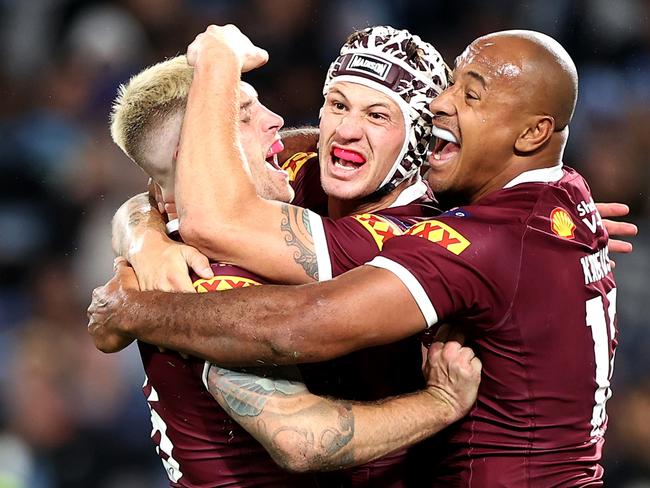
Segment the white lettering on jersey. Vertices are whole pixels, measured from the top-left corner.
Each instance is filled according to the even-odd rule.
[[[614,288],[606,294],[609,305],[605,311],[603,297],[599,296],[586,301],[586,325],[590,328],[594,344],[594,356],[596,368],[595,375],[597,386],[594,396],[594,404],[591,422],[592,428],[590,434],[591,438],[602,437],[605,432],[605,422],[607,418],[606,409],[606,402],[613,395],[610,385],[614,364],[614,353],[610,356],[611,341],[615,338],[616,295],[618,291]],[[609,336],[608,331],[607,320],[609,324]]]
[[[595,234],[598,228],[603,226],[601,217],[592,198],[589,202],[581,201],[576,207],[577,212],[582,219],[582,222],[588,227],[591,232]]]
[[[172,456],[174,446],[171,440],[166,434],[167,426],[165,422],[153,408],[153,403],[159,401],[158,392],[151,385],[151,392],[147,398],[147,402],[150,409],[151,415],[152,430],[151,435],[152,440],[156,443],[155,434],[160,432],[160,441],[157,443],[156,450],[161,459],[166,472],[169,478],[172,482],[177,483],[183,474],[180,468],[179,462],[175,460]],[[143,386],[146,387],[148,382],[148,377],[145,375],[145,382]],[[161,453],[166,455],[166,459]]]
[[[608,248],[604,248],[593,254],[582,257],[580,261],[583,271],[585,281],[585,285],[593,283],[602,279],[611,272],[611,267],[608,255]]]

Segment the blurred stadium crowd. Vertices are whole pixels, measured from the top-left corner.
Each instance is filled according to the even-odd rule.
[[[272,55],[269,65],[247,77],[260,91],[263,103],[284,116],[287,125],[316,124],[325,70],[344,39],[355,28],[382,23],[409,29],[434,44],[449,62],[477,35],[508,28],[528,28],[543,31],[562,42],[579,65],[580,98],[565,161],[585,173],[597,200],[626,202],[640,230],[633,255],[618,258],[620,344],[614,374],[614,395],[608,404],[610,422],[604,460],[607,470],[607,487],[650,487],[650,355],[644,352],[650,344],[648,275],[650,271],[650,1],[646,0],[556,0],[552,2],[513,0],[401,0],[125,0],[103,1],[47,0],[0,0],[0,377],[0,487],[79,487],[118,488],[166,486],[166,477],[149,441],[149,411],[139,389],[144,375],[133,347],[111,358],[96,351],[86,333],[85,311],[92,288],[106,281],[111,274],[110,219],[117,206],[129,196],[145,189],[145,176],[112,145],[108,130],[108,113],[119,83],[149,64],[183,52],[188,43],[210,23],[234,23]]]

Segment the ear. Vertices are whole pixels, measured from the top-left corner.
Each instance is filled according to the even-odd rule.
[[[533,152],[544,146],[551,137],[555,130],[555,121],[553,117],[546,115],[542,116],[536,116],[532,122],[520,135],[515,142],[515,151],[522,153],[526,153]]]

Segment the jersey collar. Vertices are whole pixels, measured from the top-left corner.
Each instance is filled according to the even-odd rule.
[[[428,190],[428,186],[424,182],[419,175],[418,175],[415,183],[409,186],[402,191],[397,198],[388,208],[392,208],[400,206],[407,205],[421,198],[426,194]]]
[[[166,223],[166,228],[167,234],[171,234],[178,231],[179,229],[179,221],[178,219],[174,219],[169,221]]]
[[[563,164],[559,163],[558,165],[551,167],[538,169],[527,171],[519,175],[509,182],[502,188],[507,189],[523,183],[532,183],[541,182],[546,183],[559,181],[563,176]]]

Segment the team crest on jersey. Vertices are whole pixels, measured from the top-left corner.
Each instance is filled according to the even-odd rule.
[[[304,153],[306,152],[300,152],[295,154],[290,158],[282,165],[282,169],[288,173],[289,177],[289,181],[294,181],[298,173],[305,163],[318,155],[314,152]]]
[[[557,207],[550,213],[551,229],[557,236],[568,239],[573,239],[576,226],[568,212],[564,208]]]
[[[455,208],[447,211],[441,214],[441,216],[447,217],[451,217],[464,218],[472,216],[469,212],[463,209],[457,207]]]
[[[371,234],[377,245],[379,250],[382,250],[384,243],[389,239],[402,233],[401,229],[393,222],[381,216],[373,214],[360,214],[353,217]]]
[[[261,284],[251,279],[238,276],[233,276],[219,275],[209,279],[198,279],[192,284],[198,293],[202,293],[240,288],[257,285]]]
[[[407,230],[406,235],[411,235],[427,239],[455,254],[459,255],[470,246],[471,242],[457,231],[446,224],[436,220],[428,220],[411,227]]]

